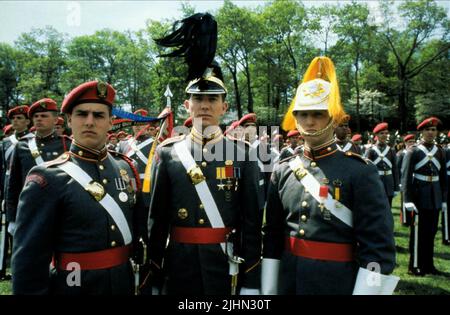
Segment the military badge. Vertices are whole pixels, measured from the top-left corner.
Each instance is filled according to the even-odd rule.
[[[130,180],[130,179],[126,170],[124,169],[120,169],[119,171],[122,179],[124,179],[122,180],[126,182],[124,183],[128,183]]]
[[[219,190],[225,190],[225,201],[231,201],[231,190],[237,191],[238,187],[238,181],[241,175],[240,168],[233,167],[233,160],[225,160],[225,166],[219,167],[216,168],[216,179],[219,180],[219,184],[217,184]]]
[[[120,201],[124,202],[128,201],[128,196],[125,192],[121,192],[120,191],[119,196]]]
[[[85,188],[86,192],[87,191],[98,201],[102,200],[106,193],[104,188],[100,183],[93,181],[91,181]]]
[[[342,182],[338,179],[337,179],[333,181],[334,189],[334,199],[337,201],[341,200],[340,199],[340,187],[342,186]]]
[[[114,179],[116,188],[118,191],[122,191],[126,189],[127,189],[127,183],[121,178],[116,178]]]
[[[319,205],[320,210],[324,220],[331,220],[331,214],[329,210],[325,207],[324,203],[325,201],[328,197],[328,186],[324,184],[322,184],[319,189],[319,196],[321,201]],[[325,182],[329,182],[327,178]]]
[[[188,213],[187,209],[183,208],[182,208],[178,210],[178,217],[181,219],[186,219],[188,215]]]
[[[97,93],[100,98],[106,98],[107,96],[107,84],[105,82],[99,81],[97,84]]]

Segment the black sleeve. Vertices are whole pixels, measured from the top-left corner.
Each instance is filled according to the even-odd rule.
[[[263,205],[258,197],[264,193],[262,190],[263,186],[260,185],[260,171],[257,162],[249,159],[243,173],[243,180],[240,193],[240,200],[242,215],[241,231],[242,238],[242,242],[241,246],[242,250],[241,254],[245,261],[242,265],[244,273],[241,277],[243,287],[250,288],[260,288],[260,270],[259,265],[261,257],[261,234],[263,210]]]
[[[8,182],[5,191],[5,198],[6,218],[8,222],[16,222],[17,209],[19,197],[23,187],[22,176],[22,168],[18,153],[20,149],[20,142],[14,149],[11,157],[10,166],[10,174],[8,178]]]
[[[394,226],[393,219],[388,201],[385,197],[383,185],[377,173],[377,168],[373,165],[369,164],[357,174],[353,184],[354,194],[353,217],[354,232],[358,246],[356,255],[358,264],[363,268],[368,268],[368,264],[375,263],[379,265],[381,274],[390,274],[393,270],[395,266],[395,247],[393,231]]]
[[[402,190],[404,194],[404,203],[414,202],[414,193],[412,184],[414,163],[413,161],[414,151],[411,149],[406,152],[406,153],[403,159],[401,174],[401,180]]]
[[[50,285],[49,268],[53,252],[54,231],[56,226],[56,216],[58,205],[58,185],[52,182],[42,167],[34,167],[30,172],[27,178],[25,186],[19,200],[16,224],[17,226],[14,236],[14,243],[12,259],[12,272],[13,276],[12,283],[14,294],[48,294]]]

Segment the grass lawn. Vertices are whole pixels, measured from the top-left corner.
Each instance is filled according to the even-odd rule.
[[[427,275],[423,277],[417,277],[408,275],[409,249],[408,251],[409,237],[409,229],[401,226],[399,218],[399,198],[395,198],[393,211],[395,226],[395,234],[397,253],[397,266],[393,273],[401,278],[396,290],[395,294],[400,295],[433,295],[450,294],[450,246],[444,246],[441,241],[442,235],[440,228],[437,234],[435,244],[435,267],[446,273],[446,276],[439,276]],[[0,283],[0,295],[11,294],[11,285],[9,281],[4,281]]]

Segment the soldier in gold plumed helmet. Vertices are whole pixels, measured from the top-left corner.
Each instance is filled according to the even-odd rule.
[[[263,251],[261,289],[263,294],[391,294],[399,278],[388,276],[395,267],[395,250],[393,232],[393,221],[389,205],[375,166],[366,162],[362,157],[350,151],[346,152],[339,150],[332,131],[346,116],[340,102],[339,90],[333,63],[328,57],[316,57],[307,70],[288,111],[282,126],[286,130],[298,129],[305,141],[303,151],[284,160],[273,173],[269,187],[263,238]],[[366,280],[372,277],[380,279],[379,286],[370,286]]]

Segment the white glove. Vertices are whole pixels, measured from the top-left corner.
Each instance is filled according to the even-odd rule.
[[[353,295],[392,295],[395,289],[400,278],[396,276],[390,275],[385,275],[360,267],[358,271],[357,277],[353,291]]]
[[[260,295],[260,291],[261,290],[257,289],[243,287],[240,290],[239,295]]]
[[[447,212],[448,208],[447,209],[447,204],[448,203],[444,202],[442,204],[442,212]]]
[[[160,290],[156,287],[152,286],[152,295],[160,295]]]
[[[13,221],[9,222],[8,227],[8,233],[12,236],[14,236],[14,233],[16,229],[16,226],[15,222],[11,222]]]
[[[263,257],[261,267],[261,295],[277,295],[278,291],[278,276],[279,270],[280,260],[276,259],[264,258]]]
[[[414,203],[410,202],[408,202],[404,204],[406,210],[410,212],[413,211],[417,213],[418,213],[418,210]]]

